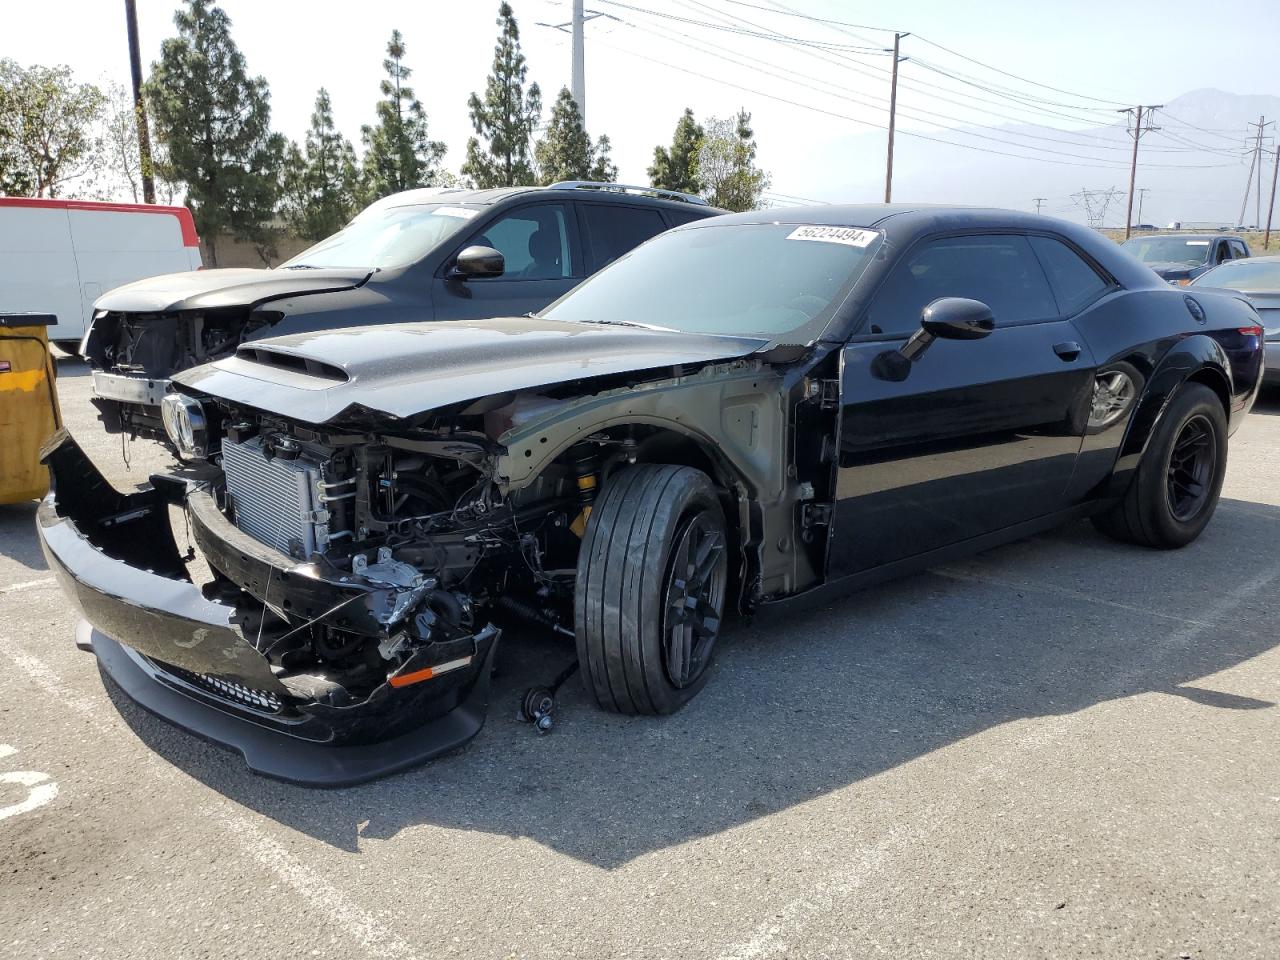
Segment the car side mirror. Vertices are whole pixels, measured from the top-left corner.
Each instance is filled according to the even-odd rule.
[[[458,255],[453,266],[448,273],[448,278],[462,280],[469,279],[498,277],[504,273],[505,263],[503,254],[497,250],[487,246],[473,245],[462,250]]]
[[[872,373],[879,378],[899,383],[906,379],[912,363],[918,360],[936,339],[960,340],[974,340],[984,338],[995,329],[994,315],[986,303],[968,298],[944,297],[930,302],[922,311],[921,326],[900,349],[888,351],[877,356],[872,363]]]
[[[942,297],[931,302],[922,310],[921,327],[907,342],[900,351],[908,361],[916,361],[936,339],[960,340],[974,340],[984,338],[995,329],[993,312],[985,303],[973,299],[953,297]]]

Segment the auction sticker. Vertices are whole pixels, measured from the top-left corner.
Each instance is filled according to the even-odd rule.
[[[834,243],[863,248],[867,247],[878,235],[875,231],[843,227],[812,225],[799,227],[789,234],[785,239]]]
[[[434,215],[465,219],[469,220],[477,215],[479,211],[474,209],[455,207],[441,207],[434,211]]]

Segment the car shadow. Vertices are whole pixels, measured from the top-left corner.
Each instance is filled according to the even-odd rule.
[[[35,519],[38,502],[33,500],[19,503],[0,505],[0,557],[6,557],[33,571],[46,571],[47,566],[35,533]],[[0,581],[0,588],[7,586]]]
[[[1113,544],[1082,523],[805,611],[786,610],[738,623],[725,640],[709,684],[681,713],[663,718],[620,717],[596,710],[576,677],[561,692],[556,730],[542,737],[513,717],[520,692],[533,682],[548,682],[572,657],[572,644],[541,635],[507,636],[494,684],[488,726],[467,747],[409,772],[357,787],[325,792],[269,781],[250,775],[238,756],[195,741],[142,711],[108,684],[121,713],[141,739],[179,768],[242,805],[343,850],[358,852],[361,838],[390,838],[419,824],[530,839],[604,869],[618,867],[645,853],[727,830],[851,785],[1012,721],[1069,714],[1109,701],[1145,694],[1173,695],[1200,710],[1268,710],[1274,703],[1215,690],[1214,675],[1276,646],[1268,589],[1280,576],[1280,562],[1242,568],[1241,558],[1274,557],[1272,544],[1280,507],[1226,500],[1198,542],[1172,554]]]

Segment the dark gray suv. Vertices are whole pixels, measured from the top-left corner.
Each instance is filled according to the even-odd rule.
[[[523,314],[539,310],[624,253],[666,229],[723,212],[699,197],[643,187],[573,181],[550,186],[480,190],[425,188],[384,197],[362,212],[346,227],[275,269],[215,269],[160,276],[118,287],[100,298],[80,350],[92,367],[94,403],[108,431],[164,437],[159,407],[173,373],[229,355],[243,342],[293,333],[394,322],[472,319]]]

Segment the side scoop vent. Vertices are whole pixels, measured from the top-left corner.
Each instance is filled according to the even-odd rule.
[[[316,378],[346,383],[350,378],[343,369],[335,365],[312,359],[260,347],[241,346],[237,352],[238,358],[271,367],[288,370]]]

